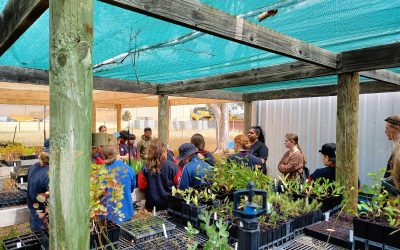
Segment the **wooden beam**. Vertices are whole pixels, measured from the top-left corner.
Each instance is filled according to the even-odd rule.
[[[97,129],[97,122],[96,124],[97,119],[95,118],[97,118],[96,105],[97,104],[93,103],[92,110],[92,133],[94,133],[98,132]]]
[[[218,75],[172,82],[159,85],[158,93],[173,95],[178,95],[198,97],[201,95],[207,95],[209,91],[204,92],[204,90],[213,90],[225,88],[245,86],[270,83],[316,77],[334,75],[338,74],[338,71],[329,69],[303,62],[292,62],[282,64],[240,71]],[[400,74],[387,70],[377,70],[375,71],[366,71],[361,73],[360,75],[373,79],[395,84],[400,84]],[[228,92],[221,92],[221,94],[213,94],[214,96],[222,98]],[[243,98],[237,94],[233,98],[238,99]],[[194,91],[199,91],[197,92],[191,93]]]
[[[330,68],[337,69],[336,54],[330,52],[313,45],[309,44],[267,28],[256,24],[239,17],[231,15],[195,0],[100,0],[107,3],[176,24],[196,30],[245,45],[304,61]]]
[[[4,98],[0,98],[0,104],[5,104],[22,105],[37,105],[41,106],[45,105],[47,106],[49,105],[49,101],[40,100],[30,99],[14,99]]]
[[[137,83],[136,81],[124,80],[109,78],[93,77],[93,89],[98,90],[102,90],[111,91],[132,93],[157,94],[157,84],[150,83],[144,82]],[[5,66],[0,66],[0,81],[7,82],[24,83],[42,85],[49,85],[48,71],[35,69],[17,67]]]
[[[250,101],[245,101],[244,104],[244,121],[243,134],[247,135],[248,132],[251,126],[252,118],[252,102]]]
[[[48,0],[9,0],[2,12],[0,16],[0,56],[4,54],[23,33],[43,14],[48,7]]]
[[[49,227],[50,244],[49,249],[89,249],[89,218],[91,150],[92,141],[91,134],[92,122],[93,86],[92,61],[93,35],[93,0],[51,0],[50,5],[50,72],[49,76],[50,82],[50,121],[51,141],[49,177],[51,191],[49,212],[50,220]]]
[[[359,73],[346,73],[339,75],[338,80],[337,109],[336,136],[336,180],[342,184],[349,193],[349,199],[348,208],[354,211],[357,209],[358,199],[358,128],[359,92]]]
[[[170,120],[168,96],[162,95],[161,94],[158,98],[158,137],[164,144],[168,145],[169,129],[169,118]]]
[[[354,72],[370,70],[391,68],[400,67],[400,42],[396,42],[391,44],[377,46],[353,50],[343,52],[338,55],[338,67],[341,73],[349,72]]]
[[[199,98],[212,99],[221,100],[238,101],[242,101],[243,95],[242,97],[242,93],[238,92],[230,91],[216,89],[214,90],[202,91],[192,92],[172,93],[169,94],[172,96],[188,97],[195,98]],[[162,86],[160,83],[159,88]]]
[[[121,124],[122,116],[121,114],[122,108],[120,104],[117,104],[116,106],[117,114],[116,112],[117,128],[117,132],[121,131]]]
[[[332,96],[337,95],[337,84],[332,84],[328,85],[320,86],[287,89],[280,90],[249,93],[244,93],[243,100],[245,101],[268,100],[279,99],[304,98],[309,97]],[[360,83],[360,94],[380,93],[389,92],[396,92],[400,91],[400,86],[395,85],[381,82],[377,81],[365,81]]]

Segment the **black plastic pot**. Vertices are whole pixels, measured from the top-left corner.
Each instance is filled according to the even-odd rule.
[[[369,221],[364,219],[355,217],[353,220],[354,236],[362,238],[367,239],[368,235],[368,229]]]
[[[385,227],[385,244],[392,247],[399,248],[400,250],[400,231],[395,232],[397,233],[392,233],[399,229],[397,229],[392,227],[386,226]]]
[[[34,155],[30,155],[20,156],[19,159],[22,160],[29,160],[38,159],[38,157],[35,153]]]
[[[40,240],[38,236],[38,233],[30,233],[32,234],[28,234],[4,240],[3,242],[3,246],[5,250],[15,250],[24,249],[22,250],[30,249],[28,250],[40,249]]]
[[[100,247],[100,246],[104,246],[118,242],[120,237],[120,227],[109,221],[107,223],[107,228],[105,232],[99,235],[93,232],[90,236],[90,249],[96,249]]]
[[[383,244],[385,241],[385,226],[373,222],[369,222],[368,225],[368,234],[367,239]]]
[[[182,207],[183,199],[179,197],[170,195],[168,195],[168,208],[181,213],[182,211]]]

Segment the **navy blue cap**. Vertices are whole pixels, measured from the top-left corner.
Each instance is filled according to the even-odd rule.
[[[185,143],[181,145],[178,150],[179,151],[179,155],[177,156],[177,160],[182,160],[186,158],[191,155],[195,154],[195,153],[199,152],[197,148],[196,148],[194,144],[190,143]]]
[[[319,152],[323,154],[323,155],[327,155],[330,158],[336,158],[336,144],[334,143],[326,143],[328,144],[324,144]]]

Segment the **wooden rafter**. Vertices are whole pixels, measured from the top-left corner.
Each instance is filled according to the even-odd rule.
[[[0,16],[0,56],[4,54],[7,50],[45,11],[48,7],[48,0],[9,0],[7,4],[4,8]]]
[[[256,48],[282,55],[299,60],[335,69],[337,68],[336,54],[330,52],[326,50],[272,30],[239,17],[231,15],[195,0],[100,0],[100,1],[126,9],[130,10],[173,23],[219,37]]]
[[[347,51],[340,53],[338,57],[339,59],[338,63],[340,72],[355,72],[368,70],[383,69],[391,68],[400,67],[400,42],[395,42],[395,43],[377,46]]]
[[[312,97],[329,96],[333,96],[337,95],[337,83],[329,85],[308,87],[279,90],[271,91],[267,91],[250,93],[246,93],[242,96],[244,101],[268,100],[275,99],[282,99],[299,98]],[[376,93],[391,92],[395,92],[400,91],[400,86],[395,85],[381,82],[377,81],[365,81],[360,83],[360,94]]]

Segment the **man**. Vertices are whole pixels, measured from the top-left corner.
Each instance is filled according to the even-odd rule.
[[[203,184],[209,184],[209,182],[203,178],[208,174],[211,174],[212,168],[209,164],[200,159],[197,155],[198,151],[194,144],[190,143],[183,143],[179,148],[179,154],[177,158],[179,160],[186,164],[183,169],[182,175],[178,185],[178,189],[186,189],[190,187],[197,187]]]
[[[145,160],[147,159],[148,150],[150,143],[152,139],[152,131],[150,127],[146,127],[144,130],[144,134],[141,137],[141,141],[138,143],[137,148],[138,153],[140,157],[140,159]]]
[[[327,143],[326,145],[325,143],[319,151],[322,155],[322,159],[323,163],[326,167],[318,169],[316,169],[314,173],[310,175],[311,180],[315,180],[319,178],[325,178],[329,180],[331,182],[335,181],[336,159],[336,144],[334,143]]]
[[[120,137],[119,138],[118,144],[119,150],[120,159],[128,159],[129,157],[129,151],[127,142],[128,140],[128,132],[124,130],[123,130],[119,132]]]
[[[395,142],[399,140],[400,140],[400,115],[394,115],[385,119],[386,123],[385,132],[387,136],[388,140]],[[392,152],[392,153],[387,164],[387,169],[385,173],[384,178],[390,177],[391,176],[391,172],[393,168],[394,158],[394,153],[396,152]]]
[[[49,191],[49,178],[48,174],[49,168],[49,152],[50,144],[48,138],[44,144],[45,149],[41,152],[39,156],[40,162],[35,164],[30,167],[28,174],[28,187],[27,191],[28,193],[28,197],[27,201],[30,214],[30,227],[32,231],[38,231],[48,226],[44,223],[44,219],[47,215],[47,211],[45,211],[45,205],[37,200],[37,195],[45,193]]]

